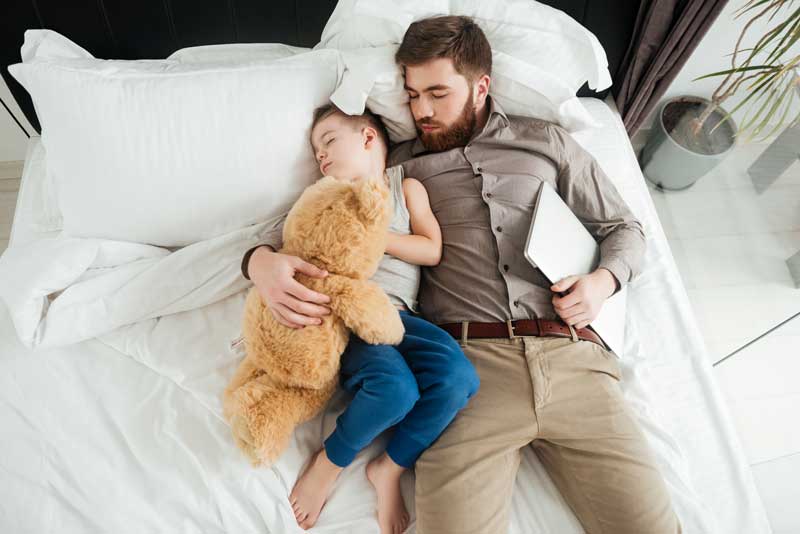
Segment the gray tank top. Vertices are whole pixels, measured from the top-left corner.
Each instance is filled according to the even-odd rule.
[[[417,296],[419,288],[421,271],[420,266],[411,264],[385,253],[377,270],[371,279],[385,291],[393,304],[403,305],[413,312],[417,312]],[[404,196],[402,184],[404,175],[402,165],[386,168],[386,173],[389,179],[390,197],[393,204],[393,216],[389,228],[392,232],[405,235],[411,234],[410,219]]]

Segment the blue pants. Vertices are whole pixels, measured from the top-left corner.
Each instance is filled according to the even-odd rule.
[[[344,389],[354,395],[347,409],[338,417],[336,429],[325,441],[326,453],[332,462],[341,467],[349,465],[357,454],[387,428],[397,425],[386,450],[390,458],[400,466],[410,468],[422,452],[432,444],[478,389],[479,381],[476,371],[453,338],[440,328],[409,312],[400,312],[406,335],[399,346],[369,345],[352,334],[341,361],[341,382]]]

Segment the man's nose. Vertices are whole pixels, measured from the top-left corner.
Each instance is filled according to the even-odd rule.
[[[433,109],[429,102],[425,99],[419,98],[415,104],[412,110],[416,120],[419,120],[432,117],[433,115]]]

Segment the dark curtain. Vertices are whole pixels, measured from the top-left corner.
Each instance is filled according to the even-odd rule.
[[[728,0],[642,0],[630,45],[620,68],[622,82],[616,94],[616,102],[628,134],[632,137],[640,127],[697,46]]]

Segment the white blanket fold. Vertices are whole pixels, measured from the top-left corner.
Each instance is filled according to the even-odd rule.
[[[73,238],[62,236],[44,239],[8,249],[0,260],[0,296],[7,304],[20,340],[29,348],[63,346],[99,336],[123,326],[147,319],[199,308],[238,292],[250,285],[240,274],[240,261],[244,251],[258,243],[259,237],[278,219],[274,219],[174,250],[143,244],[102,239]]]

